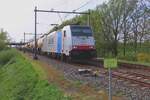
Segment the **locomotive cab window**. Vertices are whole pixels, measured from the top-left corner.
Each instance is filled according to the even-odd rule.
[[[90,27],[86,26],[71,26],[71,30],[72,36],[92,36],[92,31]]]

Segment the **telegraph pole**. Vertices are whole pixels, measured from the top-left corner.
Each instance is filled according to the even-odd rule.
[[[37,54],[37,8],[36,6],[34,11],[35,13],[35,42],[34,53],[34,57],[33,57],[36,61],[38,59]]]
[[[90,8],[88,11],[88,24],[90,27]]]

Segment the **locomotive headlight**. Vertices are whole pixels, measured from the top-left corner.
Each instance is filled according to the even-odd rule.
[[[78,48],[76,47],[78,46],[73,46],[74,49]]]
[[[96,48],[94,46],[90,46],[91,50],[92,49]]]

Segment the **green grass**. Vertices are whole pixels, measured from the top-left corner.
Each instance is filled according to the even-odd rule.
[[[149,55],[150,57],[150,47],[149,43],[143,43],[141,47],[140,46],[138,43],[136,51],[135,53],[134,49],[134,45],[132,44],[128,44],[126,47],[126,53],[124,56],[123,51],[123,45],[121,44],[119,44],[118,51],[118,58],[121,60],[125,60],[130,62],[131,60],[131,64],[133,61],[135,63],[136,62],[140,64],[146,64],[147,65],[148,64],[149,66],[150,60],[147,58],[145,58],[145,61],[141,62],[143,61],[138,61],[138,54],[142,53],[146,55]]]
[[[12,56],[9,56],[10,59],[7,59],[8,60],[4,63],[0,65],[0,99],[3,100],[67,100],[71,98],[69,97],[65,97],[62,91],[60,91],[60,89],[53,84],[49,84],[48,81],[41,79],[40,80],[39,71],[36,71],[34,67],[33,69],[33,63],[32,65],[29,61],[16,51],[14,50],[9,50],[7,51],[0,52],[0,55],[6,55],[5,53],[9,52],[10,54]],[[5,57],[7,58],[7,56],[1,56],[0,60],[6,59],[5,58]],[[13,55],[13,54],[17,54],[15,55]]]
[[[150,43],[148,42],[144,42],[146,43],[142,43],[141,47],[139,43],[137,45],[136,53],[134,49],[134,45],[133,43],[129,43],[126,45],[126,49],[125,49],[126,51],[124,56],[124,52],[123,43],[119,43],[118,46],[118,53],[117,57],[120,61],[121,60],[128,62],[140,64],[150,65]],[[110,52],[106,51],[105,50],[105,54],[104,51],[103,53],[104,49],[102,46],[101,48],[97,49],[98,53],[98,56],[102,58],[112,57],[112,53],[110,49]],[[141,54],[148,56],[149,57],[144,57],[144,60],[142,61],[138,60],[139,56],[138,58],[138,55]]]
[[[123,60],[119,60],[119,62],[132,64],[137,64],[141,65],[150,66],[150,63],[146,62],[142,62],[130,61]]]

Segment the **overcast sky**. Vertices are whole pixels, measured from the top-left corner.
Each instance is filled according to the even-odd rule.
[[[0,28],[4,28],[9,34],[13,41],[21,41],[23,38],[23,33],[25,32],[30,33],[34,33],[34,7],[36,6],[39,8],[37,9],[52,10],[50,9],[58,10],[71,11],[78,8],[87,3],[87,5],[76,11],[84,11],[90,9],[94,9],[96,6],[97,5],[107,1],[109,0],[0,0]],[[53,27],[49,25],[52,24],[61,24],[61,22],[71,17],[71,15],[67,15],[67,16],[65,19],[66,14],[62,14],[58,15],[59,14],[45,13],[38,13],[38,18],[37,33],[46,33]],[[28,35],[27,37],[26,35],[27,41],[33,37]],[[60,17],[61,15],[61,19]]]

